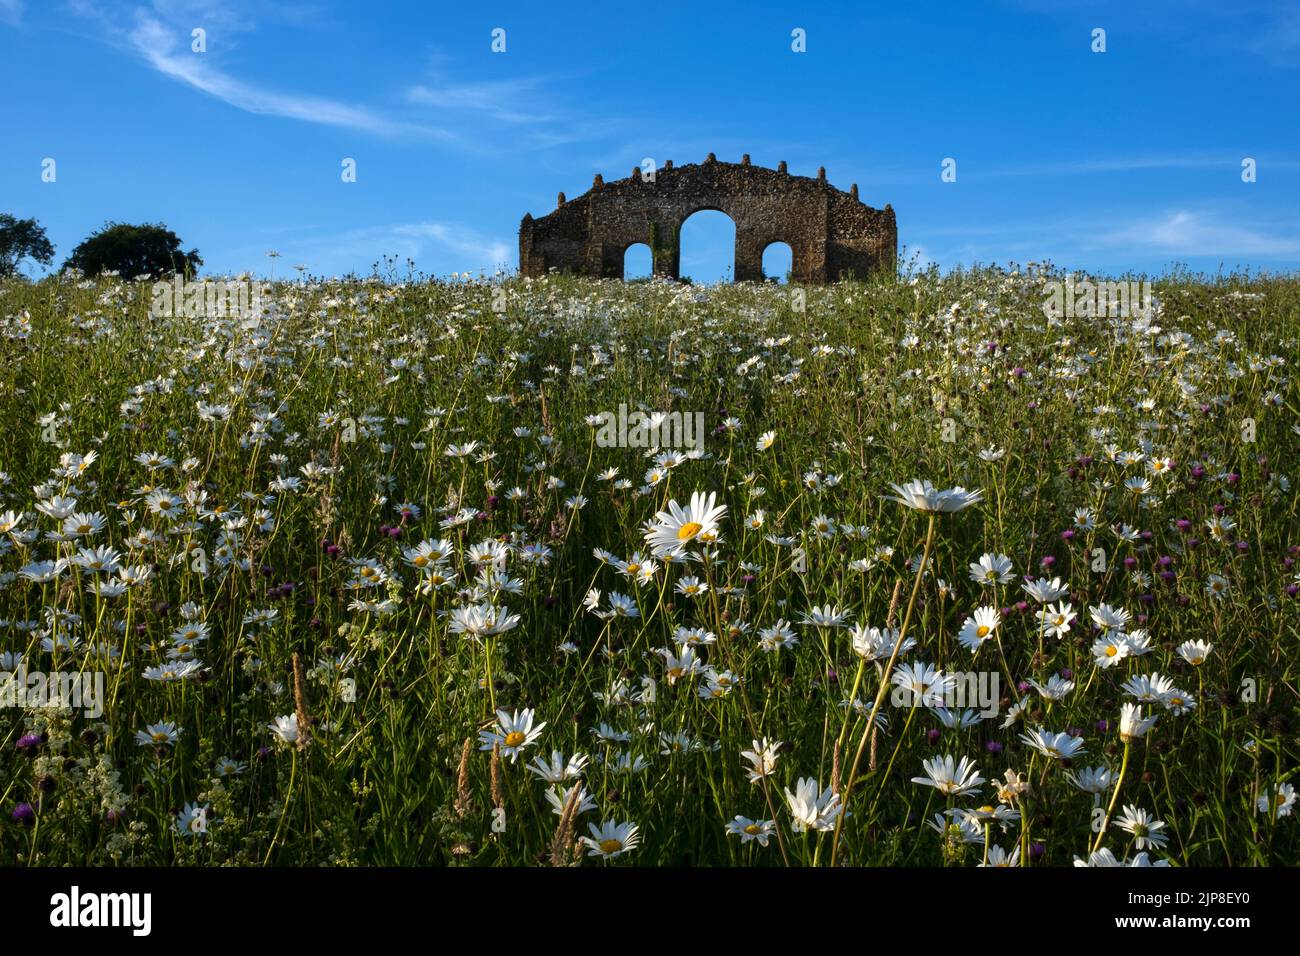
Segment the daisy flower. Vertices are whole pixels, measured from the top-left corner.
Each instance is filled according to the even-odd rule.
[[[933,787],[943,794],[950,796],[964,796],[977,791],[980,785],[985,782],[974,763],[969,757],[963,757],[958,761],[951,754],[943,757],[935,757],[923,761],[923,769],[926,776],[912,777],[910,782]]]
[[[617,823],[613,821],[604,821],[598,826],[594,824],[588,824],[590,836],[581,837],[581,842],[588,847],[588,856],[596,856],[606,859],[612,858],[631,851],[636,848],[640,840],[639,829],[636,824],[629,822]]]
[[[775,829],[775,821],[769,820],[753,820],[737,814],[733,819],[726,824],[726,832],[730,835],[739,836],[742,845],[755,841],[765,848]]]
[[[914,480],[904,485],[890,483],[890,487],[896,494],[885,497],[914,510],[929,512],[956,512],[982,500],[983,494],[981,490],[969,491],[960,486],[943,490],[936,489],[928,480]]]
[[[718,540],[718,523],[726,512],[726,505],[716,505],[716,493],[711,492],[706,496],[699,491],[692,493],[689,504],[684,508],[675,501],[670,501],[668,510],[658,512],[651,527],[645,533],[646,543],[656,555],[679,554],[695,540],[706,543]]]
[[[521,751],[535,742],[546,725],[546,721],[534,725],[534,710],[525,708],[512,714],[503,709],[496,711],[497,723],[493,729],[480,731],[480,750],[490,751],[499,743],[502,756],[508,756],[513,764]]]

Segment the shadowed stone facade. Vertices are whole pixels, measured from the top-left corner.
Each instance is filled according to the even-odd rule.
[[[636,242],[650,245],[654,275],[679,279],[681,226],[688,217],[701,210],[717,210],[729,216],[736,226],[734,276],[737,281],[762,280],[763,251],[774,242],[787,242],[792,252],[792,280],[815,284],[896,268],[897,232],[893,208],[873,209],[858,200],[856,183],[847,193],[827,184],[824,167],[815,178],[789,175],[783,161],[776,170],[752,165],[747,154],[739,164],[720,162],[711,153],[702,164],[673,167],[671,160],[655,171],[651,181],[638,167],[629,178],[606,184],[598,173],[590,191],[569,202],[561,192],[557,210],[537,219],[525,214],[520,227],[520,273],[538,277],[552,269],[585,275],[622,278],[625,251]]]

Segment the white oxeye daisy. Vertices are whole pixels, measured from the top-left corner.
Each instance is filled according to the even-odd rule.
[[[795,832],[804,832],[808,830],[825,831],[832,830],[843,811],[839,796],[831,788],[821,789],[819,783],[812,778],[804,777],[799,779],[793,792],[787,788],[784,791],[793,820],[792,826]]]
[[[1205,662],[1213,648],[1214,644],[1201,640],[1189,640],[1178,646],[1177,652],[1185,661],[1194,666],[1199,666]]]
[[[969,491],[960,486],[943,490],[936,489],[928,480],[914,480],[904,485],[890,483],[890,488],[896,493],[887,498],[914,510],[945,513],[959,511],[984,499],[981,490]]]
[[[206,805],[199,805],[192,803],[187,803],[178,815],[175,826],[176,831],[179,835],[188,837],[205,835],[208,831],[210,806]]]
[[[1127,743],[1144,736],[1158,720],[1157,715],[1143,718],[1141,705],[1123,703],[1121,711],[1120,731],[1121,739]]]
[[[1004,555],[997,555],[990,553],[984,553],[978,561],[969,564],[969,575],[971,580],[983,586],[989,586],[1009,583],[1014,577],[1013,567],[1011,559]]]
[[[1259,796],[1256,802],[1258,811],[1262,813],[1270,813],[1275,818],[1285,817],[1290,815],[1296,800],[1296,790],[1290,783],[1283,783],[1275,787],[1267,790]]]
[[[716,493],[710,492],[707,496],[697,491],[692,494],[689,504],[684,508],[675,501],[670,501],[667,511],[658,512],[651,527],[645,532],[645,540],[656,555],[679,553],[696,541],[708,543],[718,539],[718,523],[727,511],[726,505],[716,505]]]
[[[275,717],[267,726],[281,742],[292,744],[298,741],[300,731],[297,713]]]
[[[581,842],[588,847],[588,855],[610,858],[629,852],[637,847],[640,839],[639,828],[631,822],[618,823],[611,821],[603,821],[598,828],[595,824],[588,824],[590,836],[581,837]]]
[[[504,709],[496,711],[497,723],[493,729],[480,731],[480,750],[491,751],[495,745],[499,745],[502,756],[508,756],[513,764],[521,751],[535,742],[547,722],[542,722],[534,725],[534,710],[525,708],[512,714]]]
[[[1085,743],[1081,738],[1073,737],[1066,733],[1052,733],[1039,729],[1020,736],[1021,740],[1047,757],[1055,759],[1071,759],[1085,751]]]
[[[984,606],[977,609],[972,617],[967,617],[958,634],[958,641],[966,648],[972,651],[977,651],[984,641],[991,637],[1001,623],[1001,613],[996,607]]]
[[[756,840],[761,846],[766,847],[775,828],[775,820],[753,820],[737,814],[726,826],[726,832],[730,835],[739,836],[743,845]]]
[[[1162,832],[1165,827],[1165,822],[1156,819],[1146,811],[1133,805],[1126,805],[1123,809],[1121,816],[1115,821],[1117,826],[1133,835],[1135,839],[1134,847],[1139,850],[1145,850],[1148,846],[1159,849],[1167,843],[1167,836]]]
[[[911,782],[933,787],[943,794],[950,796],[963,796],[976,791],[985,780],[979,773],[974,761],[967,757],[962,757],[959,761],[951,755],[923,760],[924,777],[911,777]]]

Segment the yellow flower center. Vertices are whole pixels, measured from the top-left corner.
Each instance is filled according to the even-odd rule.
[[[760,833],[762,829],[756,824],[752,823],[744,827],[744,832],[749,835],[756,835]]]
[[[168,739],[168,734],[161,732],[155,732],[152,736],[153,741],[156,743],[165,743]]]
[[[526,738],[525,734],[519,731],[512,731],[505,736],[504,743],[509,747],[516,747],[523,743]]]
[[[611,854],[622,849],[623,845],[621,841],[615,838],[611,838],[602,841],[599,845],[601,851],[607,854]]]
[[[1106,648],[1104,653],[1107,658],[1116,656],[1118,652],[1118,648],[1114,645],[1111,645]]]
[[[682,541],[693,539],[702,529],[702,524],[695,522],[687,522],[680,527],[677,537]]]
[[[989,627],[983,625],[979,625],[976,630],[976,636],[982,638],[986,637],[990,631]]]

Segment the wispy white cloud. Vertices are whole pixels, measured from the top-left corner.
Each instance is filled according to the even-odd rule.
[[[1300,235],[1288,235],[1237,224],[1208,214],[1186,210],[1176,210],[1139,221],[1099,236],[1101,244],[1113,247],[1127,247],[1146,252],[1201,257],[1253,257],[1275,259],[1300,259]]]
[[[1121,271],[1151,267],[1170,260],[1209,260],[1300,265],[1300,236],[1284,224],[1241,220],[1222,210],[1185,208],[1159,211],[1091,210],[1085,215],[1058,214],[1052,222],[1036,221],[1005,222],[995,226],[976,224],[961,226],[916,224],[909,235],[924,242],[924,255],[948,267],[976,262],[1051,261],[1069,268],[1087,262]],[[909,251],[917,247],[909,241]]]
[[[409,258],[418,268],[435,275],[454,271],[489,272],[513,265],[515,253],[512,244],[459,223],[434,221],[413,222],[362,227],[341,232],[324,233],[307,226],[297,229],[277,229],[273,243],[285,262],[305,264],[314,274],[366,273],[372,264],[381,263],[384,257],[396,257],[400,266]],[[253,261],[260,251],[248,248],[231,251],[231,256],[241,261]]]
[[[411,86],[406,93],[409,102],[416,105],[432,107],[449,112],[473,112],[507,124],[539,125],[556,119],[541,102],[538,93],[542,81],[540,77],[525,77],[516,79],[475,82],[450,82],[438,81]]]
[[[250,113],[283,117],[308,122],[388,135],[404,132],[422,132],[452,138],[450,133],[391,121],[363,107],[357,107],[328,98],[273,91],[242,81],[208,65],[208,61],[180,48],[175,31],[168,29],[157,19],[141,11],[128,35],[130,46],[151,66],[164,75]]]

